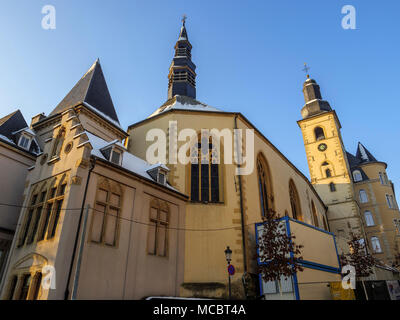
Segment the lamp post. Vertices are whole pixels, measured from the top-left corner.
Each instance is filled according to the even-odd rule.
[[[228,267],[229,267],[230,263],[232,259],[231,260],[232,254],[232,250],[231,250],[228,245],[225,251],[224,251]],[[229,301],[231,298],[231,277],[228,270],[228,275],[229,291]]]

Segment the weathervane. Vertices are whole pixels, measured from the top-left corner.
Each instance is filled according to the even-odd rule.
[[[185,22],[187,18],[186,14],[185,13],[182,17],[182,22],[184,27],[185,26]]]
[[[310,66],[309,68],[305,62],[304,65],[304,69],[301,70],[303,71],[307,74],[306,75],[308,79],[309,77],[308,71],[310,70]]]

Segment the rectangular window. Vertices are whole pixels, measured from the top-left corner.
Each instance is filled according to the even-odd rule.
[[[42,274],[41,272],[37,272],[34,278],[34,289],[32,297],[33,300],[37,300],[38,298],[41,285],[42,278]]]
[[[106,245],[115,246],[116,244],[116,233],[117,225],[118,213],[118,209],[111,207],[110,206],[108,214],[105,220],[106,220],[105,231],[104,230],[105,235],[105,239],[104,240]]]
[[[191,164],[191,200],[195,202],[198,202],[199,200],[199,165],[197,164]]]
[[[167,232],[169,217],[169,212],[163,209],[152,207],[150,209],[150,224],[148,230],[148,253],[152,255],[167,256],[167,249],[168,245],[167,240],[168,233]]]
[[[106,206],[101,204],[96,204],[95,209],[93,211],[91,238],[92,241],[100,243],[101,242],[101,238],[103,226],[104,215],[106,211]]]
[[[209,164],[201,164],[201,201],[204,202],[208,202],[209,200]]]
[[[92,220],[91,241],[98,243],[102,243],[109,246],[117,246],[117,237],[118,221],[120,213],[121,197],[120,195],[113,192],[110,192],[99,187],[97,194],[97,201],[95,207],[93,211]]]
[[[28,212],[28,217],[27,215],[26,221],[24,227],[21,231],[22,231],[21,236],[22,234],[21,240],[19,244],[19,246],[21,246],[25,243],[28,233],[30,225],[32,218],[34,210],[35,209],[30,209]]]
[[[218,164],[211,164],[211,201],[214,202],[219,202],[219,181]]]
[[[54,213],[54,217],[51,229],[50,236],[48,236],[48,238],[52,238],[54,237],[56,232],[59,219],[62,206],[63,200],[58,200],[56,203],[56,208]]]
[[[380,183],[383,185],[385,184],[383,175],[380,171],[379,174]]]
[[[53,206],[53,203],[49,203],[47,206],[46,211],[44,218],[44,220],[42,225],[40,228],[38,237],[38,241],[43,240],[45,236],[47,230],[51,215]]]
[[[111,158],[111,162],[116,163],[114,164],[120,165],[120,161],[121,155],[120,153],[115,151],[116,150],[113,150]]]
[[[17,276],[13,276],[11,280],[9,289],[7,297],[7,300],[12,300],[14,296],[14,295],[18,280],[18,278]]]
[[[31,244],[33,242],[36,235],[40,219],[42,211],[42,207],[41,206],[36,209],[36,212],[33,218],[33,226],[30,234],[29,235],[27,242],[27,244]]]
[[[25,276],[24,274],[22,281],[22,285],[20,293],[18,300],[26,300],[28,296],[29,289],[31,281],[31,276],[30,274],[26,274]]]
[[[387,202],[389,208],[392,209],[393,207],[393,206],[390,196],[386,194],[386,198]]]

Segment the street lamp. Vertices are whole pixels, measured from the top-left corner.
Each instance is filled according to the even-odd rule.
[[[231,250],[228,245],[225,251],[224,251],[228,267],[229,267],[231,261],[232,255],[232,250]],[[231,277],[228,269],[228,275],[229,291],[229,301],[231,298]]]

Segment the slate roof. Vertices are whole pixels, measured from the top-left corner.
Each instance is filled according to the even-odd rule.
[[[178,110],[201,111],[224,112],[214,107],[209,106],[190,97],[186,96],[177,95],[172,98],[168,100],[160,107],[147,118],[149,118],[164,112],[174,109]]]
[[[50,114],[49,116],[61,113],[78,104],[85,102],[93,107],[105,115],[118,123],[119,122],[102,70],[99,59],[98,58],[95,62],[80,80],[75,85],[71,90]]]
[[[33,137],[33,141],[30,145],[29,150],[23,150],[30,152],[31,154],[38,155],[41,151],[39,146],[35,138],[35,133],[30,129],[23,116],[19,109],[18,110],[0,119],[0,139],[18,148],[19,148],[18,143],[20,137],[23,131],[28,133]]]
[[[13,133],[20,130],[21,129],[28,127],[28,126],[20,110],[18,110],[0,119],[0,134],[6,137],[11,140],[14,140],[14,136]]]
[[[370,180],[369,179],[367,175],[362,168],[362,164],[364,164],[370,162],[377,162],[378,160],[366,149],[363,144],[359,142],[358,144],[356,156],[355,156],[348,152],[346,152],[350,168],[352,173],[356,170],[360,171],[362,177],[362,181],[366,180]]]
[[[375,162],[379,161],[364,147],[360,141],[358,144],[358,146],[356,156],[356,157],[359,161],[363,163],[366,162]]]

